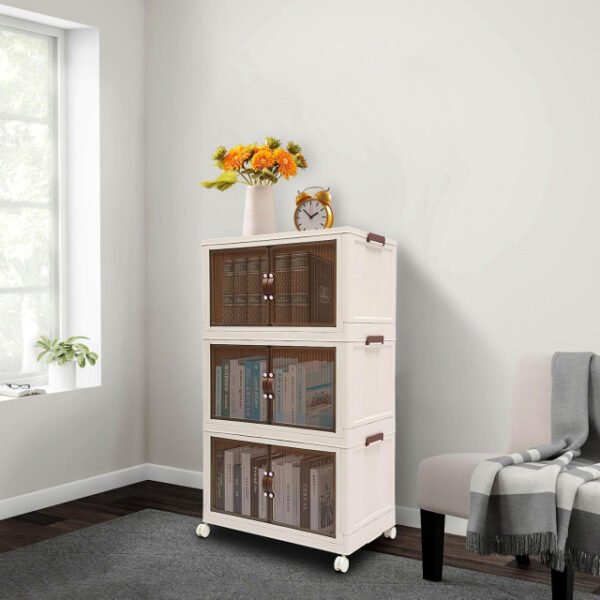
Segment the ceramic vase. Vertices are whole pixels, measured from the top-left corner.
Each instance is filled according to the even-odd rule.
[[[76,363],[72,361],[61,366],[54,362],[49,364],[48,368],[49,386],[50,388],[60,390],[75,389],[76,385]]]
[[[274,203],[273,186],[247,186],[246,195],[243,224],[243,235],[265,234],[276,232],[275,208]]]

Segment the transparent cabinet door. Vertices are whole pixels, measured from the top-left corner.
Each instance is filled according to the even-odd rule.
[[[335,536],[336,512],[336,494],[335,453],[302,450],[291,447],[271,446],[271,465],[270,470],[272,474],[270,485],[273,497],[272,502],[272,522],[276,524],[306,530],[328,536]]]
[[[336,241],[330,241],[284,245],[271,247],[271,268],[274,275],[273,296],[271,311],[271,324],[281,326],[336,326]]]
[[[259,326],[270,325],[270,300],[264,297],[264,290],[263,275],[269,271],[269,248],[261,247],[246,249],[220,250],[210,251],[210,298],[211,326]]]
[[[269,422],[269,396],[265,394],[265,374],[268,370],[269,360],[269,354],[267,346],[225,345],[211,345],[211,418],[255,422]]]
[[[230,513],[248,518],[268,521],[270,517],[270,500],[265,493],[263,482],[266,474],[269,470],[269,458],[270,450],[268,445],[249,443],[213,437],[211,441],[211,511]]]
[[[273,378],[272,393],[272,423],[275,424],[331,431],[335,430],[335,348],[307,347],[271,347],[271,361]]]

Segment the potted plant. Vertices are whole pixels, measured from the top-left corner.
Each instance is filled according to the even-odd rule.
[[[51,339],[42,335],[35,343],[35,347],[41,350],[37,357],[38,362],[45,357],[49,371],[49,387],[59,389],[74,389],[76,385],[76,364],[83,369],[88,363],[93,367],[98,359],[98,354],[91,351],[88,346],[77,340],[88,340],[89,338],[82,336],[73,336],[61,341],[57,338]]]
[[[279,139],[267,137],[264,144],[237,145],[228,150],[223,146],[219,146],[212,156],[216,166],[223,171],[215,180],[201,182],[204,187],[217,189],[223,191],[237,183],[241,183],[247,185],[243,227],[243,235],[276,232],[275,213],[272,188],[282,177],[287,179],[296,175],[298,168],[305,169],[307,164],[299,145],[290,141],[284,150]]]

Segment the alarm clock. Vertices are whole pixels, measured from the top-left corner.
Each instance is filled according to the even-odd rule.
[[[327,189],[317,186],[306,188],[297,194],[296,199],[296,207],[294,213],[294,222],[296,229],[300,231],[325,229],[333,227],[334,215],[331,206],[331,195],[328,187]],[[307,191],[313,189],[320,190],[312,194]]]

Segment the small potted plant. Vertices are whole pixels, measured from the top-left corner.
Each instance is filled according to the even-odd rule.
[[[268,136],[263,144],[238,145],[228,149],[223,146],[218,147],[212,155],[215,165],[223,171],[215,180],[201,182],[203,186],[224,191],[238,182],[247,185],[243,227],[243,235],[263,233],[272,233],[276,231],[275,212],[272,187],[282,178],[288,179],[295,176],[298,169],[305,169],[307,164],[299,145],[291,141],[283,148],[279,139]]]
[[[45,357],[49,371],[49,387],[57,389],[74,389],[76,385],[76,365],[83,369],[88,363],[93,367],[98,359],[98,354],[90,351],[89,347],[80,341],[90,339],[83,336],[73,336],[61,341],[57,338],[51,339],[42,335],[36,342],[35,347],[41,350],[37,357],[38,362]]]

